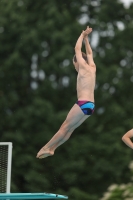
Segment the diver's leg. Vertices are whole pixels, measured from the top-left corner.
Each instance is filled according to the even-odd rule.
[[[86,117],[80,108],[77,104],[74,104],[74,105],[68,114],[65,121],[63,123],[58,131],[46,145],[38,152],[37,157],[37,158],[46,157],[54,154],[52,147],[54,147],[54,150],[60,145],[64,143],[67,139],[68,140],[73,131],[79,126],[78,123],[81,124],[83,119],[83,121],[87,118],[89,117],[87,115]],[[80,122],[81,120],[81,123]]]

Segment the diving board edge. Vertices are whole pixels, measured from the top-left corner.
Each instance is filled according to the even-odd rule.
[[[46,193],[0,193],[0,199],[19,199],[17,200],[21,199],[19,200],[24,199],[68,199],[68,196],[58,194]]]

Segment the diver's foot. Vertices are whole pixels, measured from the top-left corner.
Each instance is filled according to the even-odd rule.
[[[40,158],[39,159],[45,158],[49,156],[53,156],[54,154],[54,152],[47,149],[42,148],[37,154],[36,158]]]

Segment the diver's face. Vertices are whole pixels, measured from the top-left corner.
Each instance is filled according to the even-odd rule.
[[[78,72],[79,71],[79,67],[78,63],[73,61],[74,66],[76,71]]]

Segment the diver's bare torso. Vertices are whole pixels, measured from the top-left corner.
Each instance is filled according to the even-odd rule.
[[[77,92],[78,100],[86,100],[94,102],[94,92],[96,76],[96,68],[95,66],[91,66],[87,64],[84,65],[86,66],[79,66],[79,70],[77,78]]]

